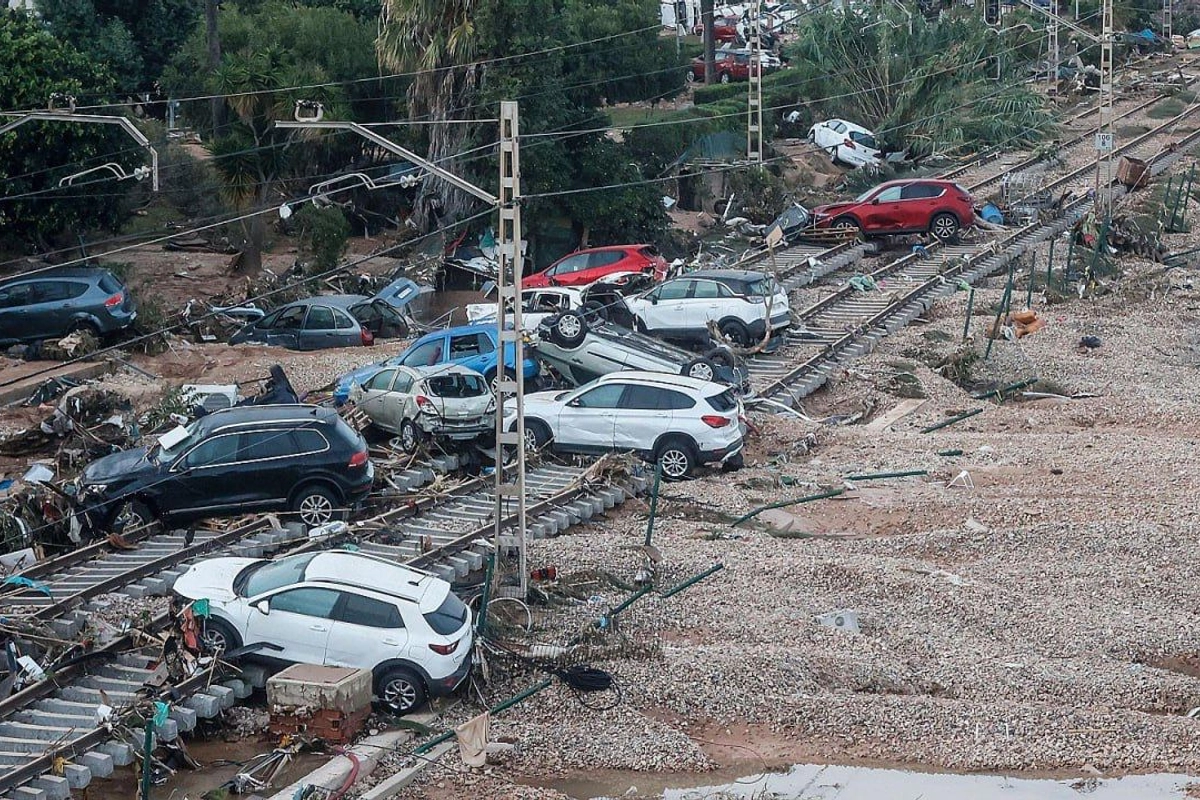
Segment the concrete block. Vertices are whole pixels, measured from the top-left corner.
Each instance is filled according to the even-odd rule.
[[[267,682],[267,695],[270,706],[298,707],[303,706],[313,709],[333,709],[350,715],[369,707],[372,695],[371,674],[368,670],[296,664],[271,677]]]
[[[121,742],[111,742],[103,742],[94,749],[98,752],[109,755],[112,759],[114,766],[119,767],[126,766],[134,762],[134,750],[129,744]]]
[[[207,688],[204,692],[217,698],[221,705],[222,709],[227,709],[232,707],[236,702],[236,697],[232,689],[227,687],[214,685]]]
[[[14,790],[10,796],[13,800],[48,800],[48,795],[44,790],[30,786],[22,786]]]
[[[141,580],[139,584],[145,587],[150,594],[154,596],[161,596],[165,594],[168,588],[166,581],[158,577],[148,577]]]
[[[176,706],[172,706],[169,712],[169,717],[176,722],[179,731],[186,732],[193,730],[197,726],[198,716],[196,711],[190,708]]]
[[[173,719],[169,718],[156,728],[156,734],[161,741],[172,741],[179,737],[179,730],[178,723]]]
[[[71,793],[71,788],[66,778],[49,775],[42,775],[30,782],[33,787],[44,791],[48,800],[69,800]]]
[[[78,762],[89,769],[94,777],[101,778],[105,778],[112,774],[114,767],[114,759],[108,754],[97,751],[90,751],[83,754],[76,759]]]
[[[247,664],[242,666],[241,675],[241,679],[250,685],[255,688],[265,688],[270,672],[268,668],[264,666],[256,664]]]
[[[206,694],[197,694],[187,698],[184,702],[184,707],[194,710],[200,718],[208,719],[216,717],[221,711],[221,703],[220,699],[214,696]]]
[[[135,599],[143,599],[149,596],[150,594],[146,587],[136,584],[132,584],[122,588],[119,592]]]
[[[244,699],[250,696],[254,688],[249,684],[240,680],[223,681],[221,685],[230,689],[233,691],[236,699]]]
[[[66,764],[63,768],[63,776],[67,781],[71,789],[81,789],[85,788],[90,784],[92,777],[92,773],[87,767],[80,764]]]

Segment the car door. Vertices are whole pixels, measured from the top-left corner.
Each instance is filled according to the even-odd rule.
[[[325,664],[326,649],[332,627],[334,611],[342,594],[332,589],[317,587],[297,587],[250,599],[251,609],[244,639],[245,644],[267,643],[270,647],[262,651],[263,655],[298,663]],[[267,612],[263,613],[254,606],[262,600],[267,600]]]
[[[902,215],[901,186],[893,186],[885,188],[869,201],[861,206],[864,228],[873,231],[895,231],[900,227]]]
[[[587,268],[588,258],[588,253],[580,253],[565,258],[547,272],[547,276],[551,285],[574,285],[577,281],[575,274]]]
[[[253,488],[246,491],[247,502],[264,506],[282,507],[287,501],[296,481],[297,463],[305,448],[300,445],[291,429],[277,428],[267,428],[263,430],[242,432],[235,465]]]
[[[387,660],[399,657],[408,646],[409,634],[404,625],[401,613],[395,602],[343,590],[340,602],[335,611],[325,653],[324,664],[369,669]]]
[[[338,346],[341,342],[336,328],[333,309],[327,306],[313,305],[308,308],[300,336],[300,350],[312,350]]]
[[[928,229],[936,203],[935,199],[944,191],[942,187],[933,184],[915,183],[903,187],[901,194],[901,212],[898,222],[898,229],[908,231],[924,231]]]
[[[639,314],[648,331],[665,332],[671,331],[681,327],[685,312],[685,305],[693,283],[692,279],[678,279],[665,282],[647,296],[648,303],[643,305]]]
[[[37,333],[32,331],[30,319],[30,309],[33,286],[29,283],[19,283],[0,289],[0,339],[24,339],[36,337]]]
[[[658,387],[635,384],[628,384],[625,388],[619,403],[619,410],[615,417],[613,445],[617,450],[649,451],[658,437],[665,431],[670,419],[669,412],[662,411],[661,391]]]
[[[728,298],[732,293],[722,284],[712,280],[696,279],[693,283],[692,293],[688,300],[688,307],[685,322],[687,333],[701,333],[706,331],[708,321],[717,321],[725,315],[725,306],[730,305]]]
[[[614,251],[606,251],[589,253],[586,268],[576,274],[577,280],[573,281],[573,285],[585,285],[593,283],[614,271],[614,267],[625,258],[625,253],[619,250]]]
[[[451,335],[449,342],[449,362],[457,363],[483,374],[497,369],[497,359],[493,342],[487,334],[480,331]]]
[[[300,338],[307,308],[305,305],[297,305],[286,308],[279,313],[265,333],[264,340],[271,345],[296,349],[300,348]]]
[[[334,340],[339,347],[364,345],[360,324],[346,311],[338,308],[332,308],[334,329],[335,331]]]
[[[360,397],[357,401],[357,406],[377,425],[387,430],[395,431],[391,424],[390,408],[392,401],[389,395],[398,372],[397,368],[388,368],[380,371],[362,385]]]
[[[211,436],[198,443],[182,455],[172,466],[170,471],[174,480],[159,492],[158,506],[166,513],[184,512],[190,515],[201,516],[218,513],[264,499],[256,495],[258,489],[237,466],[242,434],[234,432]]]
[[[429,339],[413,346],[400,362],[402,366],[415,367],[434,366],[445,362],[447,339],[445,335]]]
[[[620,401],[626,385],[619,383],[607,383],[583,391],[567,401],[560,411],[557,428],[554,434],[556,444],[562,448],[586,452],[595,452],[612,449],[614,445],[614,433]]]

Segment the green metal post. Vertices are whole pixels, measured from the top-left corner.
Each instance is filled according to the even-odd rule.
[[[1064,288],[1071,277],[1073,269],[1073,252],[1075,244],[1075,238],[1073,235],[1069,241],[1067,261],[1064,271],[1064,280],[1063,282]]]
[[[144,756],[141,780],[141,800],[150,800],[150,796],[152,772],[152,756],[154,729],[154,725],[153,718],[147,720],[145,728],[144,749]]]
[[[922,429],[920,433],[929,433],[949,426],[983,412],[983,407],[958,414],[948,419]]]
[[[724,563],[718,562],[711,567],[700,573],[663,592],[660,596],[665,599],[684,590],[724,568]]]
[[[1039,379],[1038,377],[1033,377],[1004,387],[972,395],[973,399],[977,399],[981,400],[985,399],[994,398],[1001,401],[1006,395],[1037,383]]]
[[[1033,291],[1036,272],[1036,250],[1034,250],[1031,255],[1031,264],[1029,276],[1029,283],[1025,306],[1026,310],[1031,308]]]
[[[646,584],[636,591],[625,600],[613,609],[600,620],[596,621],[595,626],[603,629],[608,628],[612,620],[621,613],[648,593],[653,588],[651,584]]]
[[[937,455],[943,457],[949,457],[962,456],[964,451],[960,449],[948,449],[935,452]]]
[[[1158,228],[1159,232],[1167,230],[1168,226],[1168,221],[1166,218],[1167,210],[1170,200],[1174,180],[1174,176],[1169,176],[1164,192],[1162,204],[1157,215]]]
[[[838,489],[814,495],[807,496],[791,500],[785,500],[759,507],[737,519],[732,523],[733,527],[756,516],[764,511],[779,508],[800,504],[833,497],[843,494],[845,489]]]
[[[1000,326],[1000,322],[1004,314],[1007,313],[1011,298],[1015,273],[1016,262],[1014,258],[1010,263],[1007,283],[1005,291],[998,309],[995,321],[988,339],[988,344],[985,353],[985,361],[989,358],[997,334]]]
[[[496,714],[506,710],[550,686],[553,681],[551,678],[546,678],[514,696],[488,709],[488,714]],[[428,752],[438,745],[448,741],[455,736],[455,731],[451,730],[439,735],[412,750],[415,755],[422,755]]]
[[[655,468],[655,475],[651,498],[648,522],[645,537],[645,545],[649,547],[652,543],[652,536],[656,515],[662,471],[661,461],[657,461]]]
[[[1046,273],[1045,287],[1048,289],[1050,287],[1056,238],[1051,238],[1049,245]]]
[[[963,337],[964,342],[967,340],[972,316],[975,291],[974,287],[972,286],[969,291],[967,312],[966,313],[966,319],[964,324]]]
[[[487,562],[485,576],[485,580],[482,588],[480,609],[478,618],[476,621],[476,629],[477,633],[483,632],[486,628],[486,623],[489,604],[491,583],[493,579],[496,554],[492,553]]]
[[[870,473],[850,475],[846,476],[846,480],[859,481],[905,477],[914,476],[924,476],[928,474],[927,470],[909,470],[905,471],[901,471]]]

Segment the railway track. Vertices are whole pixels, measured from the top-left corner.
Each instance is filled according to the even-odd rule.
[[[934,243],[923,253],[908,254],[869,274],[882,291],[865,293],[847,285],[797,314],[803,330],[790,334],[786,345],[771,355],[756,355],[748,361],[753,388],[763,398],[792,405],[822,386],[832,372],[850,361],[874,350],[882,339],[908,324],[940,299],[955,292],[959,280],[971,284],[1003,268],[1040,242],[1060,234],[1093,208],[1094,198],[1084,194],[1067,204],[1060,216],[1047,222],[1036,221],[977,246]],[[1152,174],[1160,174],[1200,141],[1200,130],[1187,134],[1167,151],[1159,140],[1187,118],[1200,113],[1198,104],[1117,149],[1116,154],[1140,154],[1150,161]],[[1094,161],[1048,184],[1044,189],[1053,192],[1084,187],[1096,168]],[[1101,190],[1121,195],[1125,188],[1115,184]]]
[[[0,702],[0,795],[23,800],[63,800],[139,757],[142,735],[126,723],[151,700],[170,702],[169,720],[157,731],[159,741],[169,741],[206,719],[219,716],[265,679],[265,672],[249,670],[243,678],[214,682],[206,670],[171,686],[163,682],[160,641],[144,646],[148,637],[167,631],[172,621],[165,611],[75,662],[58,666],[53,674]],[[113,553],[98,544],[24,573],[62,592],[60,599],[37,603],[27,592],[3,598],[8,608],[21,608],[64,638],[79,636],[86,622],[86,603],[103,593],[118,591],[132,597],[166,593],[188,562],[201,555],[231,552],[254,556],[278,550],[297,540],[257,519],[224,534],[198,535],[188,548],[178,534],[149,535],[139,541],[137,551]],[[369,519],[353,524],[344,535],[318,543],[306,539],[286,552],[326,547],[351,537],[359,550],[432,572],[454,582],[481,568],[494,549],[494,496],[490,477],[466,481],[438,498],[414,498]],[[586,468],[543,466],[531,469],[526,476],[528,534],[535,538],[553,535],[610,509],[646,488],[646,477],[634,474],[616,484],[599,471],[607,464],[603,459]],[[98,708],[112,707],[111,718],[97,718]],[[501,521],[504,529],[515,523],[515,512]],[[503,535],[501,547],[516,543]]]

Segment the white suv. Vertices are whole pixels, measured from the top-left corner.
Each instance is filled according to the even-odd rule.
[[[203,644],[212,651],[228,651],[247,645],[263,645],[253,656],[269,661],[353,667],[372,670],[376,695],[401,714],[419,707],[429,695],[448,695],[464,680],[470,669],[472,645],[472,615],[444,579],[376,557],[341,550],[299,554],[280,559],[216,558],[197,563],[178,579],[172,590],[185,601],[208,599],[210,612],[202,635]]]
[[[697,464],[719,463],[730,468],[741,467],[743,442],[741,402],[730,387],[688,377],[649,372],[623,371],[610,373],[571,391],[533,393],[524,398],[526,448],[532,450],[548,445],[555,450],[582,453],[630,451],[661,463],[663,476],[675,480],[689,475]],[[515,417],[507,423],[509,431],[515,429]]]
[[[786,292],[771,276],[755,271],[711,269],[695,271],[665,282],[642,294],[625,298],[625,303],[642,330],[670,338],[707,341],[710,336],[708,324],[714,322],[720,333],[735,345],[746,347],[761,340],[768,326],[773,334],[791,325],[790,303]]]

